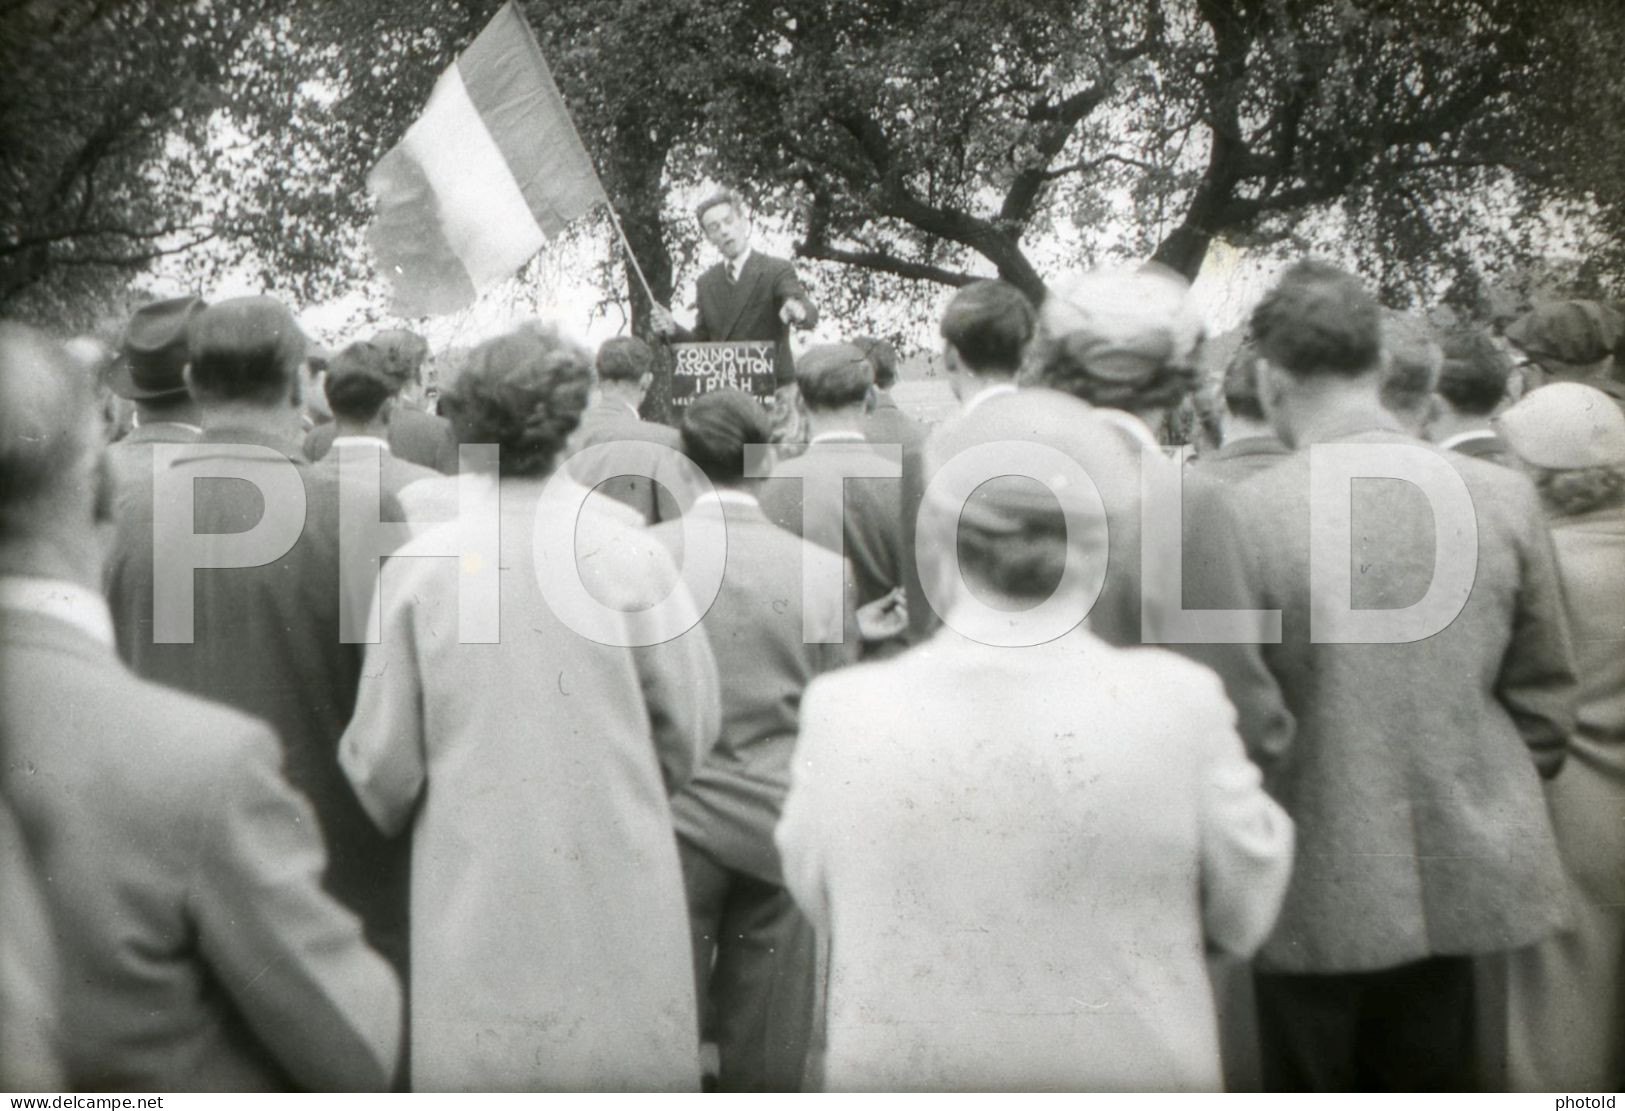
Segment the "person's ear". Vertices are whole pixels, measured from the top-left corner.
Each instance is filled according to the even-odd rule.
[[[1277,415],[1282,408],[1282,404],[1288,384],[1285,380],[1285,373],[1266,357],[1257,358],[1255,374],[1260,404],[1265,416],[1272,424],[1276,423]]]
[[[97,450],[92,479],[93,485],[93,520],[98,525],[111,524],[114,520],[115,502],[117,493],[116,482],[106,450]]]
[[[379,409],[376,418],[380,423],[386,426],[391,422],[397,402],[396,396],[390,396],[384,400]]]

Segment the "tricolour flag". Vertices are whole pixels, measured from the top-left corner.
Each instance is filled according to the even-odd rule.
[[[509,0],[438,81],[421,116],[369,174],[368,185],[379,206],[367,236],[380,267],[395,288],[395,310],[406,317],[445,313],[468,307],[482,290],[512,275],[569,221],[608,201],[535,38],[516,4]]]

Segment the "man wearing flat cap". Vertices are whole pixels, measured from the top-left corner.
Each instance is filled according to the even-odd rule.
[[[325,858],[312,808],[283,779],[284,754],[266,721],[133,675],[114,655],[114,629],[100,592],[103,513],[100,430],[90,388],[58,346],[23,325],[0,322],[0,551],[0,791],[34,858],[62,971],[52,1002],[60,1019],[51,1041],[67,1073],[58,1083],[75,1091],[381,1090],[387,1088],[400,1046],[402,991],[386,963],[364,944],[360,924],[318,887]],[[23,1037],[12,969],[6,968],[3,1051]],[[8,871],[4,893],[6,957],[15,953],[19,888]],[[26,1073],[4,1071],[0,1084],[36,1077],[44,1061],[35,1057]],[[276,682],[273,668],[259,664],[252,677],[263,686]],[[37,974],[43,953],[28,953]]]
[[[835,476],[846,473],[847,460],[816,450],[819,445],[852,445],[848,450],[870,457],[865,462],[883,466],[887,457],[866,439],[866,403],[873,384],[873,366],[860,348],[850,344],[817,345],[804,353],[796,368],[800,407],[809,435],[808,452],[779,462],[759,493],[762,508],[775,523],[811,541],[833,548],[838,539],[855,569],[858,613],[870,656],[888,654],[905,646],[900,638],[908,628],[903,596],[906,568],[913,555],[903,544],[901,479],[860,477],[837,481]],[[838,537],[818,535],[818,522],[839,519],[843,525]]]
[[[1578,381],[1603,391],[1625,408],[1625,371],[1613,354],[1625,337],[1625,322],[1612,306],[1591,301],[1572,300],[1540,304],[1507,326],[1505,337],[1535,371],[1535,380],[1527,383],[1527,390],[1556,381]]]
[[[188,362],[187,345],[189,324],[205,303],[193,295],[152,302],[136,310],[126,328],[108,383],[116,394],[134,403],[136,424],[129,433],[108,449],[107,458],[120,497],[150,482],[154,443],[194,443],[201,435],[201,419],[183,376]]]
[[[188,382],[201,409],[205,431],[197,447],[173,463],[164,477],[166,492],[190,485],[196,504],[181,524],[199,538],[256,528],[273,506],[286,511],[288,503],[269,494],[292,475],[304,490],[304,519],[296,539],[272,560],[252,566],[199,566],[189,577],[193,600],[188,642],[159,636],[158,583],[189,539],[153,499],[129,500],[121,506],[106,579],[119,653],[140,676],[235,707],[272,725],[282,743],[284,775],[311,801],[328,853],[324,882],[329,891],[361,917],[370,941],[400,968],[405,960],[407,858],[402,844],[389,842],[371,823],[338,765],[338,742],[353,712],[361,674],[362,647],[343,641],[343,630],[374,587],[366,561],[340,558],[340,489],[334,473],[311,466],[300,448],[302,397],[299,371],[307,344],[290,311],[276,298],[261,296],[225,300],[201,311],[190,327]],[[402,520],[399,502],[385,490],[378,508],[381,520]]]
[[[722,693],[722,727],[717,742],[671,803],[690,911],[702,1029],[718,1049],[720,1091],[799,1091],[813,1008],[815,962],[810,928],[786,891],[773,835],[788,784],[802,689],[816,676],[856,661],[860,649],[850,597],[842,607],[821,614],[803,594],[803,568],[816,566],[840,579],[851,575],[838,556],[771,523],[755,498],[760,482],[744,474],[750,445],[767,442],[770,417],[757,400],[733,388],[703,395],[686,409],[681,430],[684,452],[715,485],[688,512],[720,520],[726,532],[727,556],[721,588],[700,621],[717,659],[719,673],[731,677]],[[650,532],[680,555],[685,522],[668,519]],[[810,641],[803,630],[809,620],[838,641]]]

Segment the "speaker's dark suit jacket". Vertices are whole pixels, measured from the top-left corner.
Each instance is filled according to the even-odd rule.
[[[808,313],[806,324],[810,327],[817,322],[817,312],[789,261],[751,251],[737,282],[730,278],[725,263],[718,263],[702,274],[697,284],[697,317],[693,330],[679,330],[680,338],[692,341],[773,341],[776,345],[777,382],[782,386],[794,382],[794,364],[789,342],[789,327],[778,317],[783,304],[792,299],[801,300]]]

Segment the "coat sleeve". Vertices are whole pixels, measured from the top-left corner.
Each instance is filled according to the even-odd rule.
[[[356,709],[339,743],[339,762],[369,817],[387,835],[397,834],[406,826],[426,778],[426,757],[422,707],[424,695],[410,611],[402,602],[384,607],[380,642],[366,645]]]
[[[710,299],[706,286],[706,274],[703,273],[696,283],[696,300],[695,325],[690,329],[678,324],[673,339],[680,342],[708,342],[715,338],[715,329],[708,312],[708,303]]]
[[[1202,906],[1206,936],[1217,949],[1247,957],[1265,942],[1280,910],[1290,877],[1294,838],[1293,825],[1286,812],[1263,790],[1261,773],[1247,755],[1233,725],[1234,717],[1218,689],[1193,716],[1194,727],[1204,733],[1206,750],[1197,782]],[[1191,690],[1203,689],[1200,683],[1191,683]]]
[[[714,656],[698,613],[665,548],[649,539],[647,557],[662,564],[662,570],[653,577],[664,583],[674,583],[671,596],[683,602],[674,621],[684,630],[657,643],[631,649],[647,709],[654,746],[668,793],[675,793],[685,785],[716,742],[721,726],[720,684]]]
[[[824,681],[815,680],[807,689],[801,705],[800,728],[791,769],[788,792],[774,838],[780,855],[785,884],[799,908],[823,937],[828,937],[830,913],[824,850],[825,839],[831,835],[828,819],[837,813],[837,801],[829,794],[836,786],[829,771],[836,766],[839,758],[833,750],[839,739],[839,724],[834,720],[837,710],[823,696]]]
[[[1498,675],[1496,693],[1520,731],[1542,778],[1555,777],[1565,761],[1570,737],[1575,724],[1577,681],[1554,547],[1532,488],[1520,482],[1524,496],[1516,507],[1519,511],[1522,580],[1516,599],[1510,640]]]
[[[1266,609],[1260,582],[1261,574],[1241,542],[1241,521],[1222,488],[1210,483],[1187,481],[1189,492],[1185,500],[1183,589],[1185,609]],[[1169,644],[1170,648],[1209,667],[1218,675],[1237,714],[1239,732],[1251,757],[1265,768],[1280,760],[1290,746],[1296,723],[1258,643],[1216,643],[1212,644]]]
[[[803,326],[809,328],[815,326],[818,320],[818,310],[807,294],[792,264],[785,260],[775,277],[773,287],[773,300],[775,311],[779,310],[787,301],[794,300],[801,302],[807,314]]]
[[[326,893],[320,883],[325,857],[313,811],[286,783],[278,770],[276,741],[262,727],[254,726],[240,760],[230,761],[209,802],[209,818],[202,824],[188,899],[202,954],[249,1025],[300,1087],[315,1091],[386,1091],[395,1073],[402,1034],[402,992],[391,968],[364,942],[359,921]]]

